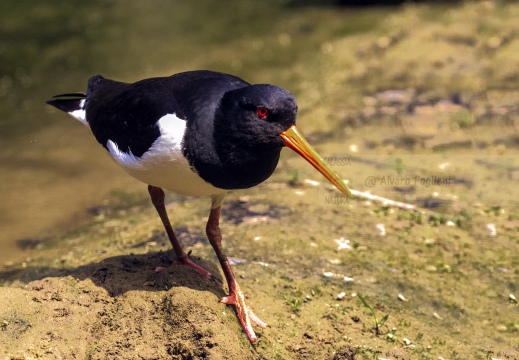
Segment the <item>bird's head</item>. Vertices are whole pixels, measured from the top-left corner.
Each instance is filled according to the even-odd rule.
[[[275,85],[263,84],[256,84],[229,91],[224,95],[217,111],[218,126],[220,135],[233,138],[232,143],[238,146],[256,148],[257,150],[280,149],[285,145],[307,160],[311,164],[345,195],[351,196],[351,192],[337,173],[331,169],[323,159],[304,138],[296,127],[297,103],[293,95],[289,92]]]
[[[281,149],[284,144],[279,134],[295,124],[297,111],[297,102],[291,93],[277,86],[265,84],[256,84],[229,91],[223,96],[219,108],[220,114],[216,115],[219,135],[233,138],[233,144],[247,147],[267,149]]]

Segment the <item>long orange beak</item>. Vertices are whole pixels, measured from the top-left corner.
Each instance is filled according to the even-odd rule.
[[[353,197],[350,191],[344,182],[338,174],[330,168],[330,167],[318,153],[312,147],[301,134],[295,125],[294,125],[280,134],[284,141],[285,145],[295,151],[310,163],[339,190],[348,197]]]

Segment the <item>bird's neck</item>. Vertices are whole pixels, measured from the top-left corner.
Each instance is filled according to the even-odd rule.
[[[215,140],[211,144],[212,151],[201,151],[202,147],[194,147],[196,150],[186,154],[191,164],[198,172],[201,177],[216,187],[228,190],[249,188],[259,184],[271,176],[275,169],[279,160],[281,148],[259,148],[256,146],[247,146],[243,144],[233,142],[232,140],[223,142]],[[210,144],[206,143],[203,145],[207,146]]]

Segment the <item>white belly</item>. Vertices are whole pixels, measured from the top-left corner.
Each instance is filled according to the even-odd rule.
[[[153,144],[150,149],[139,158],[130,153],[120,151],[116,143],[110,140],[106,144],[112,158],[130,175],[147,184],[163,188],[183,195],[198,196],[212,196],[226,193],[227,190],[217,188],[202,179],[190,165],[182,153],[181,144],[186,126],[186,121],[180,119],[173,114],[168,114],[161,118],[158,122],[161,135]]]

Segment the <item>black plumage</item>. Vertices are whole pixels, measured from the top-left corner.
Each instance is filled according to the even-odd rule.
[[[212,280],[213,275],[192,261],[178,243],[168,218],[162,188],[189,195],[211,196],[212,201],[207,227],[207,235],[223,269],[230,293],[220,300],[224,303],[235,306],[240,323],[252,343],[258,342],[251,323],[265,328],[265,323],[256,317],[247,304],[221,246],[219,219],[222,201],[227,191],[252,187],[266,180],[275,170],[283,147],[288,146],[306,159],[343,193],[351,195],[346,185],[305,140],[295,126],[297,110],[296,100],[289,92],[275,85],[263,84],[252,85],[235,76],[209,71],[191,71],[170,76],[147,79],[132,83],[124,83],[107,79],[97,74],[89,80],[86,93],[69,93],[57,96],[47,103],[68,113],[88,126],[97,140],[109,153],[117,164],[123,167],[129,174],[146,183],[153,203],[162,221],[175,252],[175,264],[188,265],[203,276]]]

